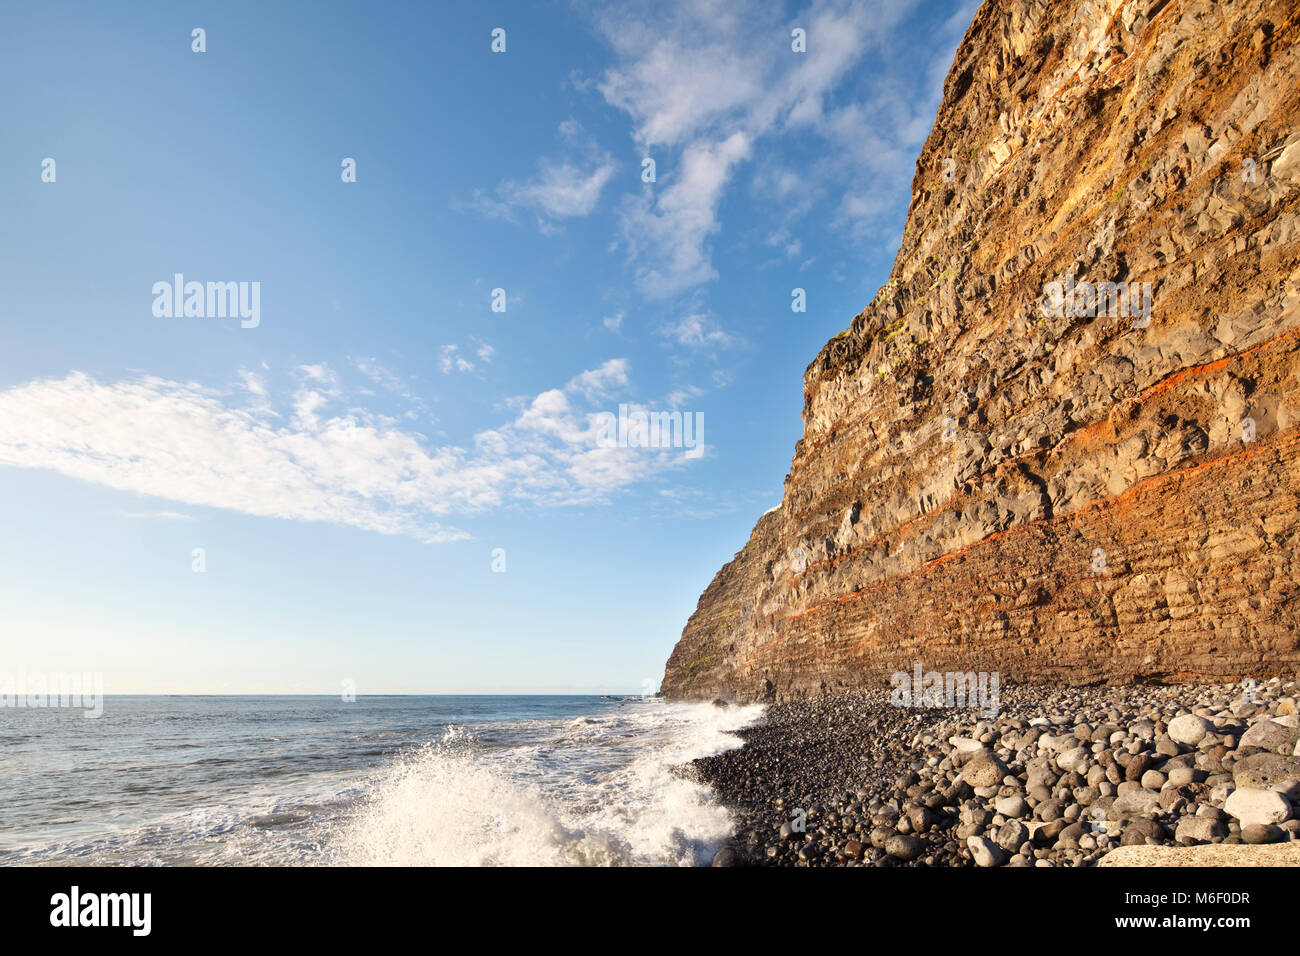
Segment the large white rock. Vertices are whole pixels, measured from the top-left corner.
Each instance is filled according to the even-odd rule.
[[[977,866],[982,867],[993,867],[998,866],[1007,861],[1007,854],[1001,847],[986,838],[978,836],[972,836],[967,838],[967,846]]]
[[[1117,798],[1113,805],[1113,810],[1122,817],[1140,816],[1159,808],[1159,795],[1150,790],[1134,789]]]
[[[1178,824],[1175,835],[1175,839],[1180,842],[1187,841],[1193,843],[1210,843],[1216,838],[1221,839],[1227,835],[1227,828],[1222,821],[1206,817],[1183,817]]]
[[[1039,738],[1040,749],[1045,749],[1054,753],[1064,751],[1078,746],[1080,742],[1073,733],[1057,735],[1044,735]]]
[[[1028,807],[1024,797],[1018,794],[1014,794],[995,800],[995,806],[996,812],[1010,819],[1019,818],[1028,815]]]
[[[1176,742],[1190,746],[1196,746],[1207,733],[1213,732],[1214,726],[1212,722],[1205,718],[1191,714],[1183,714],[1171,720],[1168,726],[1168,735]]]
[[[1057,759],[1058,766],[1068,772],[1085,773],[1090,762],[1091,753],[1086,747],[1076,746],[1058,754]]]
[[[1252,788],[1239,788],[1230,795],[1224,805],[1225,812],[1238,819],[1243,828],[1251,824],[1267,825],[1281,823],[1288,818],[1290,810],[1287,800],[1277,791]]]
[[[1297,738],[1297,731],[1281,721],[1265,719],[1253,724],[1242,736],[1239,743],[1240,747],[1257,747],[1264,750],[1279,752],[1292,749]]]

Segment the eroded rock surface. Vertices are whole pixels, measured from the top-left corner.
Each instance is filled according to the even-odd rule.
[[[1288,0],[986,0],[957,52],[935,125],[919,156],[907,226],[889,281],[846,331],[829,342],[805,372],[804,437],[798,442],[780,507],[760,518],[747,545],[709,585],[667,665],[662,689],[671,697],[770,699],[885,684],[891,672],[913,668],[999,671],[1008,680],[1035,682],[1201,681],[1292,672],[1300,659],[1297,631],[1300,536],[1300,79],[1300,12]],[[1130,315],[1115,300],[1052,297],[1051,282],[1135,291]],[[1144,318],[1140,293],[1149,287],[1152,307]]]

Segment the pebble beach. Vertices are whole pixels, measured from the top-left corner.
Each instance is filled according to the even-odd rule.
[[[740,732],[744,747],[694,761],[686,771],[712,787],[737,821],[732,839],[712,858],[715,866],[815,866],[1090,867],[1119,847],[1227,845],[1250,847],[1300,841],[1300,686],[1294,678],[1234,684],[1079,688],[1012,686],[1003,688],[997,717],[982,717],[979,711],[893,706],[888,689],[773,703],[759,722]]]

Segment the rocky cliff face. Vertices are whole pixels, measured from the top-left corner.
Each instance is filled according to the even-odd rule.
[[[845,332],[829,341],[805,373],[804,437],[797,443],[781,506],[760,519],[749,541],[707,588],[667,665],[662,689],[668,696],[766,699],[884,684],[896,670],[998,671],[1004,681],[1208,680],[1294,671],[1300,660],[1300,115],[1300,8],[1284,0],[985,0],[957,53],[934,127],[919,157],[906,229],[889,281]]]

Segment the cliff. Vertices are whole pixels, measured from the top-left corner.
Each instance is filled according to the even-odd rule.
[[[1101,682],[1210,680],[1293,672],[1300,663],[1298,580],[1300,539],[1300,61],[1294,0],[985,0],[956,54],[933,129],[919,156],[904,236],[888,282],[805,371],[803,423],[780,507],[760,518],[748,543],[709,585],[668,661],[662,687],[669,697],[767,699],[886,684],[895,670],[999,671],[1004,681]]]

